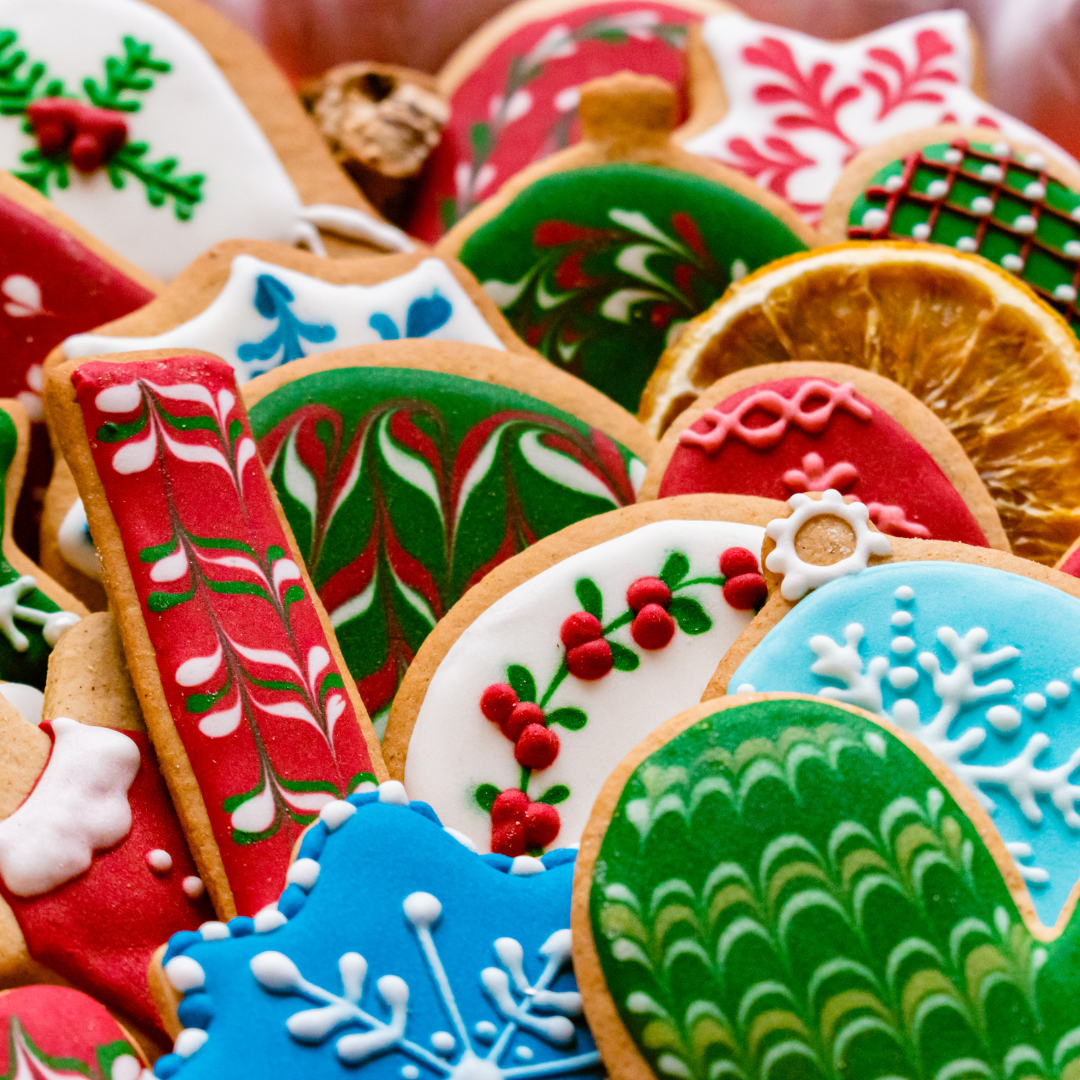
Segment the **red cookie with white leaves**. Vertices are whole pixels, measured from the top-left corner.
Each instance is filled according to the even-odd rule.
[[[734,496],[702,495],[662,500],[610,512],[567,527],[502,564],[466,593],[427,637],[403,681],[390,714],[383,750],[391,775],[480,850],[514,856],[577,844],[599,787],[623,754],[685,703],[696,703],[722,656],[765,600],[767,591],[759,560],[765,524],[784,508],[771,500]]]
[[[52,985],[31,985],[0,993],[0,1075],[24,1080],[139,1080],[148,1062],[128,1032],[94,999],[74,989]]]
[[[795,493],[834,490],[865,503],[877,528],[891,535],[946,540],[1010,550],[992,500],[959,444],[932,412],[896,383],[849,365],[814,362],[789,362],[749,368],[718,380],[672,422],[653,457],[639,493],[639,500],[709,492],[749,495],[785,500]]]

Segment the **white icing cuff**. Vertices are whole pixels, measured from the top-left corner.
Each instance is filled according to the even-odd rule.
[[[390,251],[411,252],[416,251],[416,244],[402,230],[359,209],[329,204],[314,204],[303,208],[301,212],[301,224],[309,224],[350,239],[363,240]]]

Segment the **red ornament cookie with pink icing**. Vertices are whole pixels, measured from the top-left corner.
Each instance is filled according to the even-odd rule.
[[[745,369],[716,382],[672,423],[651,462],[638,500],[711,492],[785,499],[798,492],[834,490],[865,503],[876,528],[891,535],[955,541],[1010,550],[991,498],[956,440],[928,409],[894,382],[847,365],[815,362],[788,362]]]
[[[759,561],[764,527],[782,504],[757,498],[705,495],[669,499],[617,510],[568,527],[502,564],[456,603],[423,644],[400,687],[382,746],[391,774],[480,850],[514,857],[577,844],[600,785],[623,755],[684,703],[697,702],[717,663],[765,600],[766,588]]]

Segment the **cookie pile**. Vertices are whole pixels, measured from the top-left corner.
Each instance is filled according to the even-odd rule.
[[[253,42],[196,0],[0,0],[0,491],[0,986],[0,1074],[10,1077],[507,1080],[612,1075],[618,1080],[1060,1078],[1080,1076],[1080,1017],[1074,975],[1080,866],[1080,202],[1080,162],[988,101],[965,15],[935,11],[838,44],[755,21],[719,0],[523,0],[480,29],[434,78],[358,62],[296,94]],[[408,158],[373,202],[359,191],[399,149]]]

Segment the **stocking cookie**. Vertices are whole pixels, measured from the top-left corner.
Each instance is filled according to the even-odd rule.
[[[1003,138],[999,131],[947,127],[918,131],[892,139],[861,154],[846,167],[822,214],[822,234],[825,241],[905,239],[948,245],[960,251],[975,252],[1015,274],[1064,317],[1076,333],[1080,320],[1076,300],[1080,274],[1080,174],[1035,148]]]
[[[740,170],[794,206],[807,222],[815,223],[851,155],[905,132],[944,123],[990,127],[1039,149],[1041,153],[1072,162],[1066,152],[1032,128],[986,102],[973,91],[974,47],[967,15],[959,11],[940,11],[914,16],[847,42],[831,42],[733,13],[714,15],[704,21],[697,46],[711,92],[702,90],[702,104],[686,128],[685,148]]]
[[[461,259],[500,307],[519,336],[554,363],[582,377],[628,409],[636,409],[643,388],[665,346],[684,325],[748,271],[806,246],[813,239],[788,207],[736,173],[673,147],[668,138],[675,111],[675,91],[658,80],[622,74],[585,85],[580,106],[584,142],[524,171],[461,222],[439,243],[438,251]]]
[[[1080,791],[1069,779],[1080,762],[1080,704],[1072,658],[1080,655],[1080,638],[1071,631],[1080,613],[1080,585],[1076,579],[1006,553],[941,542],[887,537],[867,531],[865,506],[844,503],[834,491],[816,502],[794,495],[791,516],[769,524],[763,559],[774,593],[754,624],[723,660],[708,692],[759,690],[810,693],[853,704],[892,720],[949,767],[988,813],[1028,885],[1035,911],[1044,925],[1053,926],[1071,910],[1080,869],[1080,818],[1074,805]],[[1037,621],[1024,613],[1038,610]]]
[[[691,323],[663,357],[642,399],[639,416],[648,429],[658,435],[715,380],[745,368],[795,359],[847,363],[893,379],[931,409],[956,438],[989,491],[1014,552],[1047,564],[1055,563],[1080,532],[1080,478],[1072,463],[1080,452],[1080,409],[1070,388],[1080,382],[1080,348],[1065,321],[1011,273],[979,257],[938,246],[906,242],[848,242],[776,263],[735,284],[718,303]]]
[[[145,1058],[130,1035],[98,1002],[74,989],[50,985],[36,985],[0,992],[0,1067],[8,1077],[47,1077],[51,1080],[83,1079],[96,1080],[137,1080],[144,1075]]]
[[[110,615],[98,612],[65,634],[51,659],[44,711],[48,720],[38,729],[4,710],[0,716],[8,798],[0,811],[0,895],[3,899],[2,978],[49,972],[87,991],[149,1032],[162,1033],[148,986],[147,972],[155,950],[164,938],[182,928],[191,930],[213,916],[152,751],[128,675],[115,623]]]
[[[155,1063],[157,1077],[328,1078],[352,1075],[385,1079],[425,1075],[447,1078],[480,1071],[495,1080],[527,1076],[602,1076],[603,1068],[581,1013],[581,1000],[570,966],[570,898],[574,853],[560,850],[541,859],[481,856],[468,849],[423,802],[410,802],[400,784],[391,781],[374,791],[329,804],[302,841],[277,907],[251,919],[207,924],[200,933],[175,935],[165,950],[158,979],[164,1001],[177,1002],[169,1023],[176,1036],[174,1052]]]
[[[685,55],[687,30],[707,15],[725,11],[727,6],[714,0],[679,0],[661,3],[609,0],[597,2],[526,0],[490,20],[459,47],[440,72],[437,86],[451,104],[449,121],[426,169],[410,227],[413,234],[431,242],[520,170],[580,139],[578,104],[582,82],[623,71],[656,76],[684,90],[687,76]]]
[[[581,519],[632,503],[653,444],[634,419],[604,396],[538,359],[450,342],[430,346],[404,341],[360,348],[293,364],[249,382],[244,392],[257,445],[360,692],[381,735],[396,688],[426,636],[463,593],[496,566],[529,545]]]
[[[1010,549],[993,502],[959,444],[932,412],[892,381],[846,365],[799,361],[753,368],[727,376],[708,389],[670,425],[643,481],[639,499],[707,492],[724,492],[786,500],[793,492],[835,489],[868,505],[872,522],[882,531],[893,535],[940,539]]]
[[[710,701],[671,720],[623,761],[598,799],[577,863],[573,914],[574,964],[589,1021],[611,1076],[618,1080],[671,1076],[972,1076],[1008,1072],[1067,1078],[1077,1066],[1077,1015],[1067,992],[1076,961],[1077,918],[1051,933],[1033,920],[1024,887],[984,812],[946,767],[895,725],[839,703],[771,693]]]
[[[766,593],[758,562],[765,523],[782,504],[751,498],[693,496],[634,506],[566,529],[505,564],[467,594],[428,638],[405,678],[391,714],[384,750],[389,770],[479,848],[513,856],[578,843],[594,799],[609,771],[634,744],[686,703],[698,701],[720,656],[749,622]]]
[[[272,900],[281,887],[294,839],[325,803],[383,773],[376,739],[261,465],[229,365],[205,354],[148,354],[62,365],[51,373],[45,391],[66,455],[80,486],[142,710],[193,854],[219,915],[255,912]]]
[[[392,250],[410,250],[410,242],[401,232],[377,218],[337,166],[280,74],[252,40],[197,0],[42,0],[34,3],[6,0],[0,6],[0,54],[5,106],[0,128],[0,166],[34,187],[84,227],[147,272],[169,279],[213,243],[236,236],[304,243],[323,254],[318,226]]]

